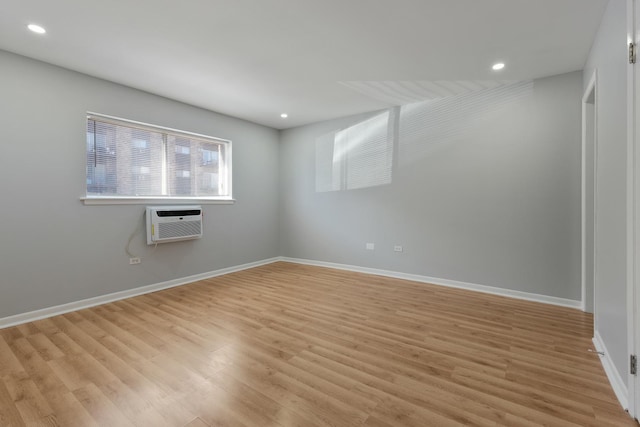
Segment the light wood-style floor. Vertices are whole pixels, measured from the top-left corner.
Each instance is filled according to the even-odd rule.
[[[0,426],[233,426],[361,426],[365,427],[474,425],[483,426],[636,426],[617,403],[597,356],[589,351],[593,317],[576,310],[387,278],[285,263],[275,264],[0,330]]]

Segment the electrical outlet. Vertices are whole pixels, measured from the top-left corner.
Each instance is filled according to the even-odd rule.
[[[374,243],[366,243],[366,250],[374,250],[375,248],[375,247]]]
[[[133,257],[132,259],[131,257],[129,261],[130,265],[139,264],[141,263],[141,259],[138,257]]]
[[[393,248],[395,252],[403,252],[403,247],[400,245],[395,245],[397,246],[393,246],[395,247]]]

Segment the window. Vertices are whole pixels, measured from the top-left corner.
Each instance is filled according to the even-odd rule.
[[[97,198],[158,198],[231,200],[231,142],[206,136],[90,113],[87,117],[86,144],[86,183],[87,199]]]

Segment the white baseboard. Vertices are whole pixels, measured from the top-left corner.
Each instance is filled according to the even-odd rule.
[[[627,411],[629,407],[628,402],[628,389],[626,384],[615,367],[608,351],[598,331],[597,330],[594,334],[593,342],[596,349],[600,353],[600,359],[603,367],[614,392],[622,407]]]
[[[73,302],[2,318],[0,318],[0,329],[42,319],[99,305],[124,299],[186,284],[252,268],[276,262],[280,259],[278,257],[244,264],[203,273],[150,285],[140,287],[124,291],[117,292]]]
[[[451,280],[384,270],[329,262],[284,257],[280,257],[281,261],[307,265],[318,266],[350,271],[370,274],[419,282],[474,291],[524,300],[544,303],[559,306],[579,309],[583,305],[581,301],[567,299],[495,287]]]
[[[46,308],[3,318],[0,318],[0,329],[95,306],[186,284],[201,280],[223,275],[256,267],[279,261],[318,266],[377,275],[475,291],[514,298],[573,308],[580,308],[582,302],[572,300],[529,293],[494,287],[412,274],[327,262],[284,257],[273,258],[194,275],[159,283],[136,288]]]

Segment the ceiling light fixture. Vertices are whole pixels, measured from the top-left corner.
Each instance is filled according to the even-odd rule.
[[[34,24],[29,24],[27,27],[29,30],[33,32],[38,34],[42,34],[46,33],[46,30],[42,27],[38,25]]]
[[[503,63],[497,63],[493,65],[492,68],[495,71],[502,70],[505,66],[505,64]]]
[[[283,113],[279,116],[284,119],[288,117],[288,114],[287,113]]]

